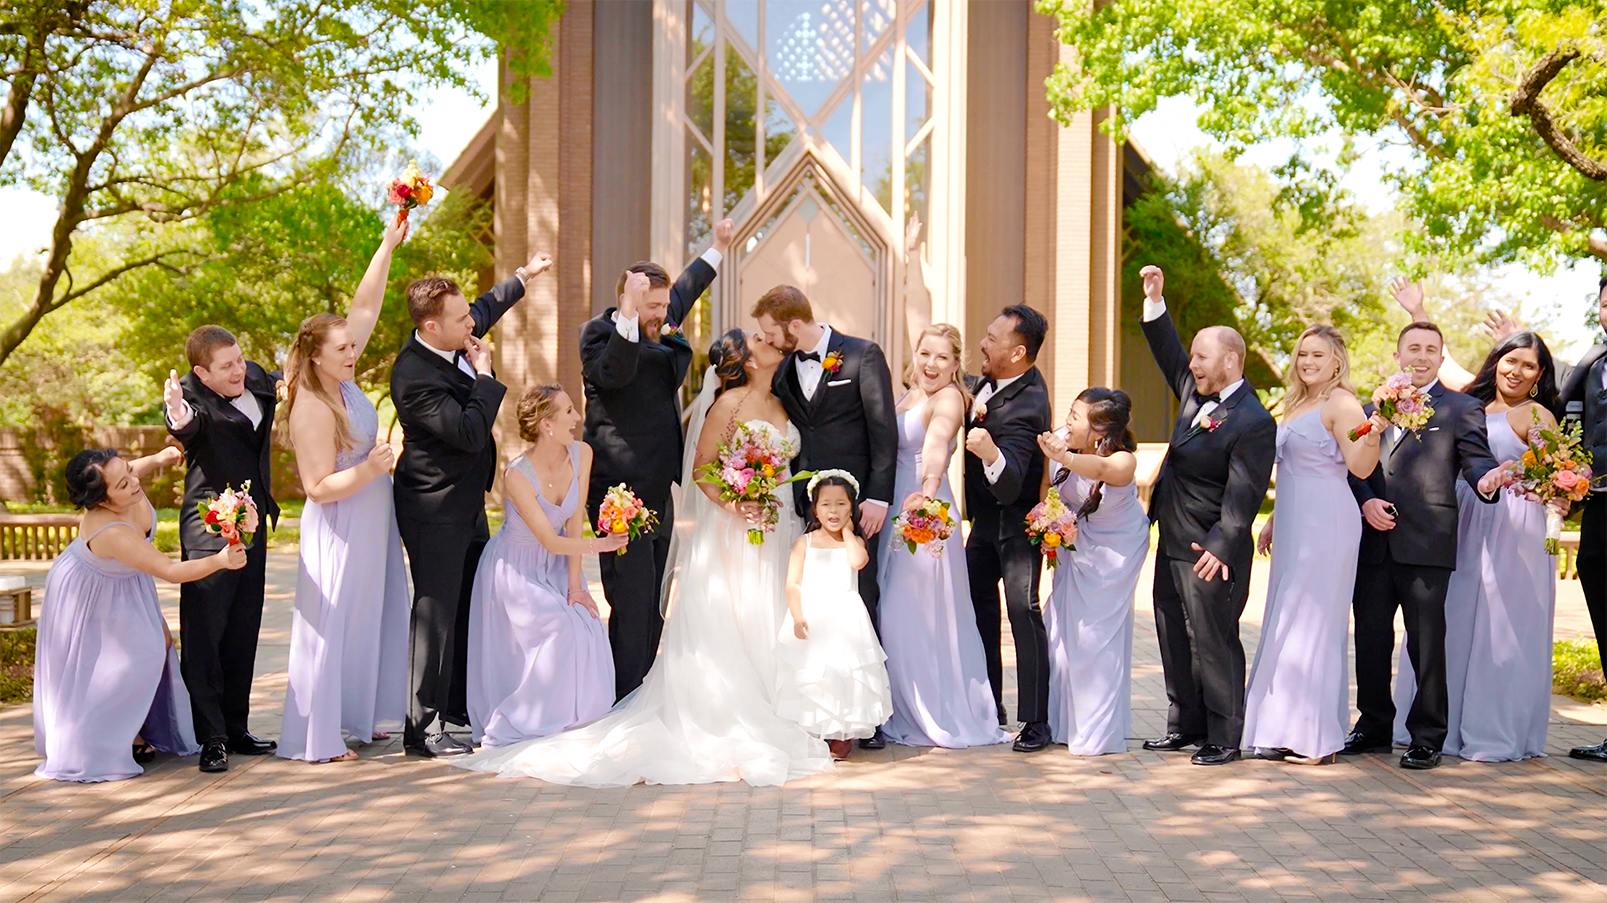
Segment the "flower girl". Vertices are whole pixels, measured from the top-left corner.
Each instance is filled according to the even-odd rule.
[[[891,714],[891,695],[884,654],[857,589],[857,572],[869,562],[865,541],[854,532],[859,517],[857,480],[844,470],[825,470],[812,477],[807,488],[812,505],[803,535],[794,545],[789,564],[787,583],[788,615],[782,625],[777,647],[778,670],[777,715],[797,721],[807,732],[827,741],[834,759],[847,759],[853,738],[870,737]]]

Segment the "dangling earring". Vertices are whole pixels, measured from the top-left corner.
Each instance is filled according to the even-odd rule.
[[[1538,380],[1531,388],[1528,394],[1532,398],[1536,398],[1538,394]]]

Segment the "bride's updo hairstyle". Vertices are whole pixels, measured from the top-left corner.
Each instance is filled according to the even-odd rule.
[[[542,434],[541,423],[554,415],[557,411],[556,399],[565,392],[561,384],[553,383],[528,388],[520,397],[516,411],[520,439],[533,444]]]
[[[718,338],[711,346],[709,352],[710,365],[714,368],[717,381],[716,397],[728,389],[740,387],[747,383],[748,377],[745,367],[751,356],[747,335],[742,329],[731,329]]]

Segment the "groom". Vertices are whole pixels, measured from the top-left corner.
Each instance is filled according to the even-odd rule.
[[[877,543],[871,541],[884,526],[894,489],[898,439],[891,373],[882,350],[872,341],[845,335],[815,320],[811,304],[800,289],[781,284],[763,294],[751,310],[766,343],[787,354],[775,373],[772,390],[802,434],[802,446],[794,467],[799,470],[842,469],[852,474],[861,486],[861,529],[871,558],[858,577],[860,594],[878,631]],[[793,484],[799,516],[806,516],[809,503],[805,481]],[[881,749],[886,745],[879,727],[874,736],[860,740],[862,749]]]

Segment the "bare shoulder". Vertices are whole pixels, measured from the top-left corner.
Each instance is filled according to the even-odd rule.
[[[589,443],[582,441],[578,441],[574,444],[578,446],[577,453],[577,458],[582,467],[589,467],[593,459],[594,452]]]
[[[308,429],[331,428],[335,425],[335,415],[331,407],[309,393],[298,393],[294,403],[290,406],[288,416],[292,429]]]
[[[1347,389],[1341,388],[1335,388],[1324,404],[1325,414],[1332,415],[1344,412],[1359,413],[1363,410],[1361,402],[1355,393]]]
[[[1522,406],[1510,409],[1507,414],[1507,420],[1520,437],[1526,436],[1529,428],[1537,423],[1545,429],[1553,429],[1557,426],[1557,422],[1553,414],[1542,405],[1537,402],[1531,402]]]
[[[964,402],[959,387],[952,385],[948,385],[940,389],[931,399],[932,406],[936,412],[953,415],[963,414]]]

